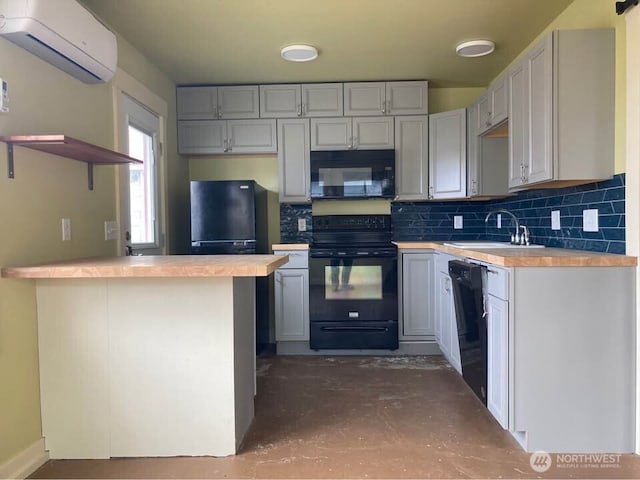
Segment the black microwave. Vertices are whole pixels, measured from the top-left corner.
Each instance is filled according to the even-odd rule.
[[[395,194],[395,150],[347,150],[343,151],[310,151],[311,199],[352,199],[375,198],[393,198]]]

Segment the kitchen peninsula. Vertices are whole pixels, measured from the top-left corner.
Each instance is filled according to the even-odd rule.
[[[262,255],[215,256],[140,256],[90,259],[24,267],[2,268],[2,277],[36,280],[42,421],[46,446],[51,458],[93,458],[195,455],[225,456],[235,453],[254,416],[255,372],[255,277],[268,275],[289,260],[286,256]]]

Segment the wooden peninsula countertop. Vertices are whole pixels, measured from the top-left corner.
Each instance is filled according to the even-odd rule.
[[[424,241],[404,242],[395,242],[399,249],[431,249],[449,254],[507,267],[598,267],[637,266],[637,257],[561,248],[499,248],[485,249],[461,248],[448,246],[441,242]]]
[[[67,261],[40,265],[8,267],[0,269],[1,277],[42,279],[49,278],[128,278],[151,277],[256,277],[267,276],[289,260],[287,255],[170,255],[168,256],[136,256],[93,258]]]

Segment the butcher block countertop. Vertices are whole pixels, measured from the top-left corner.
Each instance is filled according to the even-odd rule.
[[[35,279],[56,278],[128,278],[151,277],[252,277],[267,276],[281,266],[288,262],[288,255],[170,255],[168,256],[134,256],[81,259],[41,265],[7,267],[1,268],[1,276],[9,278],[31,278]]]
[[[308,250],[309,248],[309,244],[303,243],[299,243],[301,244],[276,244],[272,245],[272,249],[275,251],[290,250]]]
[[[431,249],[449,254],[507,267],[590,267],[636,266],[638,257],[559,248],[506,248],[484,249],[460,248],[444,245],[443,242],[416,241],[414,242],[393,242],[401,249]]]

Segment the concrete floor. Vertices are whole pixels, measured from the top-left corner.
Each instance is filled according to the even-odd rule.
[[[50,461],[30,478],[501,478],[640,478],[640,457],[628,454],[606,464],[583,458],[557,466],[557,457],[552,455],[553,467],[546,472],[537,474],[530,465],[530,455],[523,452],[513,438],[502,429],[452,368],[440,357],[269,357],[258,360],[258,395],[256,399],[256,417],[238,456],[222,458],[198,457]]]

